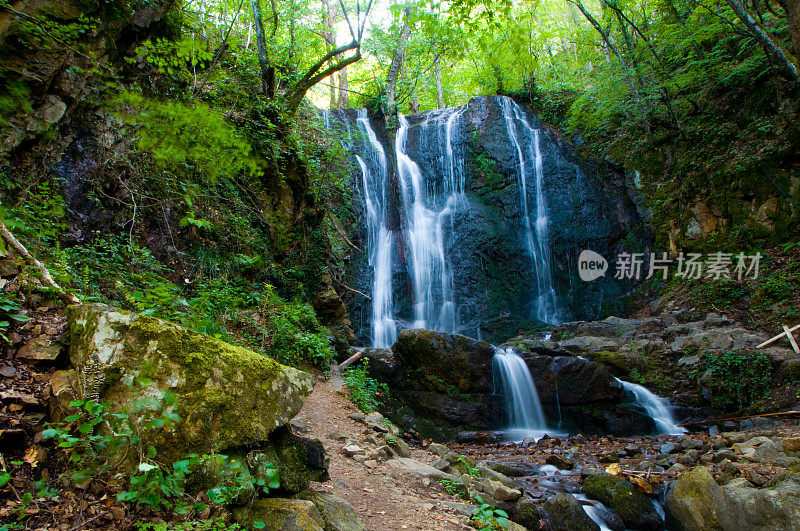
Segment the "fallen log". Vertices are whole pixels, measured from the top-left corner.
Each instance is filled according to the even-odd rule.
[[[31,254],[25,247],[8,229],[2,221],[0,221],[0,237],[18,254],[39,273],[44,284],[49,287],[54,289],[65,303],[69,305],[74,304],[80,304],[81,302],[75,295],[65,290],[53,280],[46,266],[35,258]]]
[[[364,351],[362,350],[347,359],[338,366],[339,370],[340,371],[350,365],[361,359],[364,355]]]
[[[787,412],[782,412],[758,414],[743,416],[715,419],[679,424],[676,426],[681,427],[693,426],[705,424],[710,424],[727,421],[749,419],[747,418],[764,417],[787,416],[800,415],[800,411],[785,411]]]

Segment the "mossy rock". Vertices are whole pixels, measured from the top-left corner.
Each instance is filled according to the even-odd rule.
[[[295,494],[307,489],[311,481],[321,481],[327,478],[329,459],[320,440],[315,438],[305,438],[295,435],[285,428],[280,428],[270,438],[271,444],[261,449],[250,452],[247,456],[246,460],[255,479],[266,479],[266,469],[270,463],[277,467],[279,472],[280,491]]]
[[[600,527],[587,514],[578,500],[570,494],[564,493],[560,493],[553,497],[543,504],[542,509],[550,525],[550,529],[559,530],[584,531],[599,531]]]
[[[294,531],[324,531],[325,522],[319,510],[312,501],[281,498],[264,498],[256,501],[249,506],[233,508],[234,519],[246,529],[252,529],[254,524],[260,522],[265,524],[262,528],[269,530]]]
[[[180,420],[170,426],[142,433],[144,444],[156,446],[160,460],[174,461],[188,454],[225,453],[226,449],[259,447],[270,442],[270,435],[298,413],[304,400],[313,389],[313,378],[309,374],[280,364],[270,358],[155,318],[114,310],[104,306],[79,305],[68,308],[70,339],[70,359],[78,372],[85,375],[95,374],[93,389],[74,390],[85,396],[96,390],[111,412],[156,417],[166,412],[177,414]],[[175,402],[160,400],[165,393],[175,396]],[[136,405],[147,405],[144,412],[135,413]]]
[[[708,530],[737,529],[734,523],[735,515],[729,514],[729,503],[724,493],[704,466],[699,466],[682,475],[675,483],[667,495],[665,506],[666,516],[666,524],[670,530],[682,531],[697,530],[701,529]]]
[[[618,514],[629,528],[658,530],[663,527],[661,517],[648,497],[636,489],[634,485],[623,478],[606,473],[600,473],[586,478],[583,485],[583,490],[586,495],[608,506]]]

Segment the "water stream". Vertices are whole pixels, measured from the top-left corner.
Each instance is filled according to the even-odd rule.
[[[409,123],[405,116],[398,114],[399,124],[395,140],[395,150],[401,194],[401,203],[406,222],[403,227],[404,239],[410,251],[410,266],[409,271],[413,284],[413,327],[430,329],[451,333],[456,333],[456,326],[451,267],[448,255],[445,251],[445,222],[453,215],[458,203],[457,197],[460,193],[457,187],[455,166],[461,161],[449,160],[448,165],[451,169],[449,190],[445,190],[444,197],[429,195],[425,185],[425,180],[419,165],[407,154],[406,145]],[[431,127],[432,115],[428,114],[420,127],[425,128]],[[445,158],[452,157],[452,148],[449,154]]]
[[[641,385],[629,382],[618,380],[622,385],[625,391],[631,393],[634,397],[635,403],[643,408],[654,421],[659,434],[680,435],[688,431],[684,428],[677,426],[671,411],[671,406],[667,400],[656,395]]]

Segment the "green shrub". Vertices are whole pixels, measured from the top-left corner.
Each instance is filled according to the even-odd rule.
[[[156,163],[162,166],[176,169],[188,166],[199,174],[202,182],[212,182],[223,176],[232,177],[240,173],[255,175],[261,174],[259,161],[251,153],[251,144],[239,135],[223,118],[220,114],[204,104],[197,102],[188,105],[175,101],[163,102],[146,98],[140,94],[127,92],[121,95],[115,103],[128,110],[122,116],[126,123],[135,127],[139,150],[150,153]]]
[[[0,292],[0,342],[10,343],[10,339],[6,336],[12,324],[25,322],[30,320],[29,316],[17,313],[22,309],[16,295]]]
[[[157,448],[143,444],[142,433],[170,427],[181,419],[172,410],[176,402],[176,395],[166,392],[162,396],[138,400],[130,413],[110,413],[105,404],[92,399],[76,400],[69,405],[75,412],[59,422],[48,424],[42,434],[44,440],[53,440],[64,453],[70,470],[69,478],[76,484],[80,485],[96,479],[127,478],[128,488],[117,494],[117,500],[145,506],[160,512],[187,515],[204,509],[206,505],[198,502],[186,489],[188,479],[193,475],[212,469],[218,478],[214,485],[205,493],[213,504],[229,505],[241,492],[252,487],[266,493],[279,487],[280,481],[277,467],[267,464],[266,477],[258,479],[247,473],[235,475],[226,474],[227,456],[222,454],[204,455],[191,454],[171,464],[158,461]],[[131,459],[139,460],[138,466],[131,472]]]
[[[748,352],[726,351],[719,354],[707,352],[702,353],[700,361],[693,370],[692,375],[699,384],[701,379],[705,380],[702,384],[711,391],[713,404],[719,407],[729,409],[744,409],[749,408],[768,394],[772,381],[772,371],[769,357],[764,352]]]
[[[368,376],[369,359],[364,359],[360,365],[347,368],[344,373],[344,377],[347,387],[349,397],[357,407],[367,414],[377,410],[382,403],[381,396],[388,392],[388,385],[378,381]]]

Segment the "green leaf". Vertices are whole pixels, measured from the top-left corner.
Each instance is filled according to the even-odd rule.
[[[54,437],[58,435],[59,431],[53,428],[48,428],[42,432],[42,438],[44,439],[48,439]]]
[[[0,473],[0,488],[5,486],[10,481],[11,477],[10,473],[4,471],[4,472]]]
[[[266,527],[266,525],[265,523],[261,521],[257,521],[252,524],[254,529],[262,529]]]

